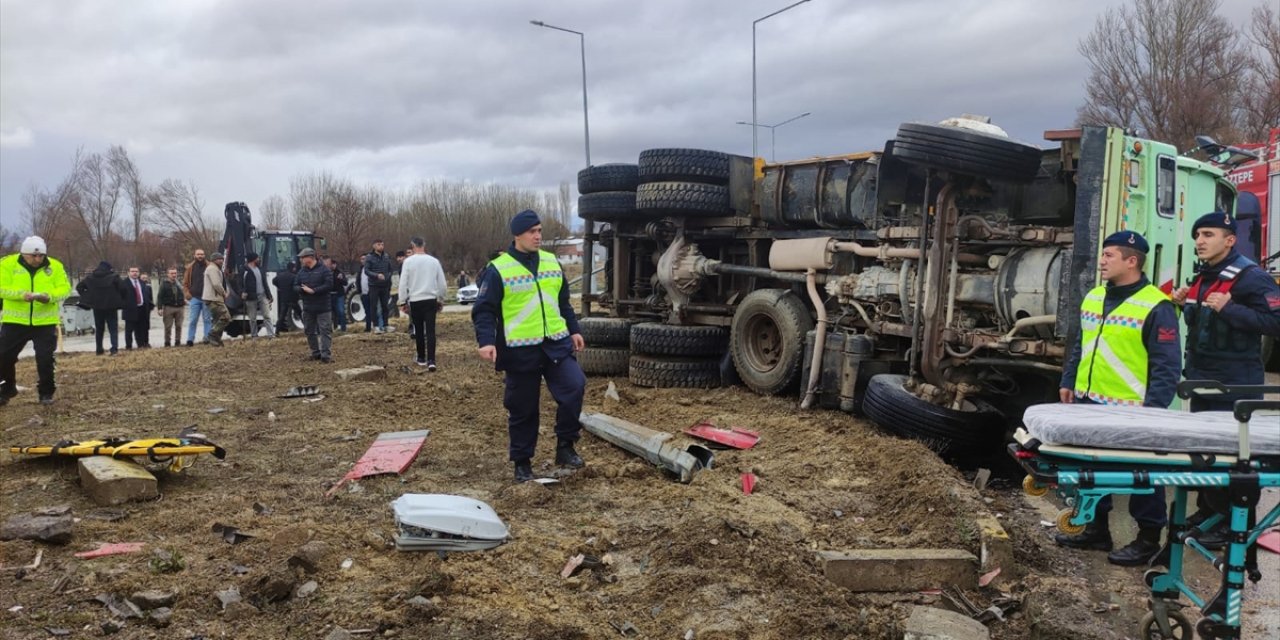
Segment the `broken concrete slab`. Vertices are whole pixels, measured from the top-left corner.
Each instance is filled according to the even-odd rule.
[[[387,375],[384,367],[375,365],[369,365],[361,367],[338,370],[334,372],[342,381],[370,381],[374,382],[386,380]]]
[[[999,568],[1006,579],[1015,578],[1018,565],[1014,559],[1012,542],[1008,534],[997,519],[989,514],[984,513],[974,520],[979,529],[980,545],[980,568],[984,572]]]
[[[905,624],[903,640],[989,640],[990,636],[988,629],[982,624],[962,614],[926,606],[914,606]]]
[[[7,519],[0,527],[0,540],[15,540],[22,539],[38,541],[53,544],[67,544],[72,538],[73,517],[69,514],[54,516],[41,516],[29,514],[18,514]]]
[[[307,574],[316,573],[324,563],[329,553],[329,547],[325,542],[316,540],[309,542],[299,547],[287,561],[288,566],[301,569]]]
[[[105,456],[88,456],[78,460],[79,474],[82,488],[95,503],[106,506],[121,504],[129,501],[148,500],[158,497],[158,484],[155,476],[139,465],[131,461],[115,459]]]
[[[825,577],[833,583],[855,592],[906,592],[950,586],[966,589],[976,589],[978,558],[965,551],[948,549],[878,549],[845,552],[821,551],[817,553],[818,560],[822,563]]]
[[[144,611],[172,606],[175,603],[177,595],[174,591],[146,590],[133,593],[128,599]]]

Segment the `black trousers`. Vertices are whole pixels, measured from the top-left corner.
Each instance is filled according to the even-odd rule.
[[[7,396],[16,395],[16,363],[22,350],[29,341],[33,343],[39,380],[37,390],[41,396],[52,395],[56,389],[55,378],[55,352],[57,344],[57,325],[31,326],[5,323],[0,325],[0,394]]]
[[[378,328],[386,328],[390,310],[389,306],[390,300],[390,287],[375,286],[371,284],[369,292],[370,306],[379,312],[376,319]],[[366,309],[366,315],[370,312]]]
[[[131,321],[126,319],[125,326],[125,343],[127,349],[131,349],[136,341],[139,348],[149,346],[149,336],[150,318],[143,308],[136,311],[136,319]]]
[[[104,331],[109,330],[111,353],[116,353],[118,348],[119,312],[115,309],[103,310],[98,309],[93,310],[95,326],[95,337],[96,353],[100,354],[104,353],[103,344]]]
[[[554,433],[559,441],[574,442],[580,438],[581,425],[579,420],[583,404],[586,382],[584,373],[575,358],[571,356],[554,363],[544,355],[541,369],[529,372],[505,372],[504,406],[508,412],[509,446],[509,460],[514,461],[530,460],[534,455],[539,429],[539,402],[542,379],[546,380],[548,390],[557,404]]]
[[[293,319],[295,313],[300,319],[301,315],[301,311],[296,300],[290,299],[286,299],[284,295],[279,295],[276,301],[277,306],[276,325],[277,333],[283,333],[289,331],[294,330]]]
[[[436,332],[436,323],[439,306],[436,299],[414,301],[410,303],[410,320],[416,347],[417,359],[435,362],[437,345]]]

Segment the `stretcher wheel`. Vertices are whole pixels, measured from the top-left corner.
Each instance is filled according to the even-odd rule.
[[[1155,580],[1168,574],[1167,572],[1156,569],[1150,569],[1143,573],[1143,580],[1145,584],[1149,589],[1153,589]]]
[[[1023,478],[1022,487],[1026,494],[1035,497],[1040,497],[1046,495],[1050,487],[1037,483],[1032,475],[1028,475]]]
[[[1167,621],[1171,632],[1170,636],[1162,633],[1156,619],[1154,612],[1149,612],[1140,620],[1138,637],[1143,640],[1194,640],[1194,634],[1193,628],[1189,620],[1179,611],[1168,611],[1167,616]]]
[[[1062,532],[1069,535],[1077,535],[1081,533],[1085,530],[1085,525],[1077,525],[1070,522],[1070,520],[1076,513],[1070,509],[1064,509],[1058,514],[1056,522],[1057,528]]]

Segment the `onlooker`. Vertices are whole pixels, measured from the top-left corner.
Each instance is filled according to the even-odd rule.
[[[398,300],[399,282],[402,266],[408,255],[405,251],[397,251],[395,255],[395,269],[392,274],[391,279],[391,297],[389,306],[391,318],[396,318],[400,316],[399,304]],[[409,253],[413,253],[411,249]]]
[[[108,262],[102,261],[94,271],[75,286],[82,304],[87,305],[93,312],[95,327],[95,343],[97,355],[104,355],[103,339],[105,335],[110,335],[110,355],[116,355],[118,351],[119,311],[124,305],[125,292],[121,280]]]
[[[297,263],[290,261],[285,270],[278,272],[272,282],[276,286],[277,296],[277,313],[276,326],[278,334],[293,330],[293,317],[302,317],[298,304],[297,296],[294,290],[294,284],[298,268]]]
[[[203,304],[214,319],[210,334],[206,339],[208,343],[219,347],[223,346],[222,337],[223,331],[231,319],[225,302],[227,295],[223,271],[223,254],[215,252],[210,258],[210,268],[204,269],[203,284]]]
[[[526,209],[515,216],[509,226],[514,239],[508,250],[495,257],[482,274],[479,295],[472,313],[479,356],[505,373],[504,407],[508,410],[509,459],[514,462],[516,483],[533,480],[531,459],[535,451],[539,428],[539,397],[543,378],[557,405],[555,429],[557,440],[555,463],[576,469],[585,465],[573,446],[580,436],[581,426],[579,421],[586,385],[585,377],[573,354],[585,347],[569,298],[569,287],[555,255],[540,250],[542,227],[536,213]]]
[[[179,346],[181,342],[181,331],[185,306],[182,287],[177,278],[177,268],[170,267],[166,273],[166,279],[161,283],[158,300],[159,313],[162,319],[164,328],[164,347]],[[172,343],[170,339],[170,331],[172,327]]]
[[[303,323],[310,350],[310,358],[327,364],[332,362],[331,346],[332,334],[332,306],[330,292],[334,285],[333,274],[326,266],[318,261],[314,249],[308,248],[298,253],[301,266],[296,275],[294,290],[301,302]]]
[[[275,337],[275,331],[270,316],[270,306],[273,302],[272,296],[259,267],[259,255],[250,251],[246,256],[246,262],[243,278],[241,297],[245,304],[245,313],[249,323],[249,331],[247,337],[251,339],[256,338],[259,330],[258,318],[260,313],[269,337]]]
[[[458,289],[468,286],[470,284],[470,280],[467,271],[463,270],[459,272],[456,283]]]
[[[328,256],[322,256],[323,263],[331,273],[332,287],[329,292],[332,315],[332,325],[339,331],[346,332],[348,327],[345,300],[346,291],[349,283],[347,275],[342,272],[335,259]]]
[[[0,313],[0,407],[17,394],[16,377],[16,362],[28,341],[33,342],[38,378],[37,388],[40,405],[52,404],[55,390],[55,355],[61,304],[70,294],[70,284],[61,262],[47,256],[45,240],[37,236],[30,236],[21,243],[20,253],[0,259],[0,295],[4,305]]]
[[[150,296],[150,287],[143,283],[140,276],[140,269],[135,266],[128,269],[128,277],[125,281],[125,291],[122,311],[125,327],[125,350],[132,350],[135,340],[140,350],[148,347],[149,321],[149,312],[154,305]]]
[[[364,264],[364,269],[369,273],[370,301],[372,306],[376,309],[378,314],[376,331],[380,333],[387,331],[387,321],[389,313],[391,278],[393,271],[392,260],[385,252],[385,243],[380,239],[375,239],[372,245],[372,251],[367,254]]]
[[[357,281],[357,287],[364,313],[365,333],[371,332],[373,327],[376,325],[375,318],[375,311],[370,307],[369,284],[369,277],[367,272],[364,267],[367,255],[360,255],[360,269]]]
[[[189,314],[186,346],[193,346],[197,324],[203,317],[205,328],[204,336],[207,341],[212,325],[212,316],[210,310],[205,308],[203,295],[204,275],[207,265],[204,249],[195,249],[193,261],[186,266],[182,281],[185,299],[189,301]]]
[[[416,348],[416,363],[432,372],[436,371],[436,315],[443,306],[443,301],[447,291],[447,283],[442,267],[436,258],[425,253],[425,241],[420,237],[413,237],[414,254],[406,259],[402,267],[398,294],[409,316]]]
[[[150,282],[149,274],[145,273],[140,273],[140,280],[142,284],[145,303],[146,301],[146,326],[143,334],[145,342],[142,348],[150,349],[151,347],[149,340],[151,319],[150,321],[150,313],[156,308],[154,290]]]

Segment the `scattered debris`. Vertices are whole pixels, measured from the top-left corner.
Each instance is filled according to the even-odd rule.
[[[255,513],[259,515],[268,515],[272,513],[272,509],[269,507],[259,502],[255,502],[252,506]]]
[[[321,401],[327,397],[322,394],[314,397],[308,398],[301,401],[304,403],[313,403]]]
[[[713,443],[721,448],[749,449],[755,446],[760,440],[758,432],[735,427],[731,427],[727,429],[721,428],[709,421],[704,420],[692,426],[684,431],[685,434]]]
[[[153,610],[172,606],[176,601],[177,593],[173,591],[147,590],[133,593],[128,599],[141,609],[145,611]]]
[[[73,518],[69,513],[57,516],[42,516],[27,513],[15,515],[7,519],[0,527],[0,540],[11,540],[24,539],[55,544],[65,544],[71,541],[72,536]]]
[[[690,445],[683,451],[672,441],[673,435],[654,430],[604,414],[583,412],[579,417],[584,429],[596,436],[643,458],[653,464],[658,465],[675,474],[681,483],[690,483],[698,470],[711,467],[715,455],[708,449],[698,445]]]
[[[324,640],[354,640],[354,636],[347,630],[341,627],[335,627],[325,636]]]
[[[604,394],[605,398],[617,401],[621,401],[617,388],[614,382],[610,380]]]
[[[340,567],[343,570],[347,570],[351,569],[354,563],[353,559],[347,558],[341,562]]]
[[[985,626],[961,614],[936,608],[916,605],[912,609],[905,625],[902,638],[906,640],[935,640],[941,638],[953,640],[988,640],[991,634]]]
[[[277,416],[274,411],[269,411],[267,417],[268,421],[273,423],[277,421]]]
[[[570,558],[561,572],[561,577],[566,579],[576,574],[585,569],[594,569],[602,565],[602,560],[596,556],[583,554],[578,554]]]
[[[295,593],[295,597],[301,599],[308,597],[318,589],[318,582],[311,580],[298,587]]]
[[[26,425],[29,427],[39,427],[44,425],[44,421],[42,417],[38,415],[33,415],[27,420]]]
[[[227,411],[227,409],[223,407],[215,407],[207,410],[207,413],[215,415],[221,414]]]
[[[284,398],[294,398],[314,396],[319,393],[319,387],[316,385],[299,385],[289,389],[283,394],[277,397]]]
[[[34,511],[32,513],[37,516],[62,516],[71,513],[71,507],[68,505],[57,505],[57,506],[41,508]]]
[[[347,481],[370,476],[386,474],[401,474],[411,465],[430,434],[430,430],[414,430],[416,431],[394,432],[380,434],[365,453],[355,464],[352,469],[327,492],[326,497],[331,496]]]
[[[137,605],[126,599],[117,596],[113,594],[103,593],[93,599],[105,605],[112,614],[120,618],[139,618],[143,617],[143,612]]]
[[[323,565],[329,551],[327,544],[322,541],[316,540],[307,543],[298,548],[295,552],[287,561],[289,567],[301,569],[304,573],[309,574],[317,572]]]
[[[220,602],[222,610],[225,611],[229,605],[243,600],[237,587],[232,586],[225,590],[215,592],[215,596]]]
[[[215,522],[211,528],[213,532],[220,535],[225,542],[235,545],[257,536],[256,534],[244,532],[233,526]]]
[[[398,533],[394,540],[397,550],[472,551],[490,549],[503,544],[508,537],[508,529],[490,505],[469,497],[437,494],[404,494],[392,502]]]
[[[127,542],[123,543],[100,543],[97,549],[75,553],[74,556],[83,559],[90,559],[113,555],[126,554],[140,551],[145,546],[145,542]]]
[[[745,495],[752,495],[757,479],[754,473],[746,472],[741,474],[741,480],[742,490]]]
[[[1001,572],[1001,568],[998,567],[980,576],[978,582],[978,587],[985,587],[991,583]]]
[[[991,477],[991,471],[986,468],[980,468],[976,473],[973,483],[974,488],[980,491],[985,489]]]
[[[87,495],[98,505],[108,506],[133,501],[150,500],[159,496],[158,482],[154,475],[142,466],[130,460],[113,458],[102,455],[93,455],[78,459],[78,468],[81,486]]]
[[[387,380],[387,374],[384,367],[376,365],[367,365],[360,367],[338,370],[334,372],[341,380],[350,382],[363,381],[378,382]]]
[[[14,566],[0,566],[0,571],[7,571],[12,570],[22,572],[33,570],[39,567],[43,556],[43,549],[37,549],[35,557],[32,562],[26,565]]]
[[[618,623],[611,621],[608,623],[622,635],[627,637],[634,636],[639,634],[639,629],[634,626],[630,621],[625,621]]]
[[[169,626],[172,616],[172,610],[168,607],[161,607],[149,612],[148,621],[155,626],[162,628]]]
[[[125,519],[128,515],[126,511],[118,509],[103,509],[83,514],[83,518],[108,522],[114,522]]]
[[[62,637],[71,635],[71,631],[67,629],[59,628],[47,627],[43,627],[43,630],[55,637]]]
[[[1280,531],[1271,531],[1262,535],[1258,538],[1256,543],[1259,548],[1264,549],[1273,553],[1280,554]]]
[[[430,620],[436,618],[440,612],[440,607],[436,602],[421,595],[418,595],[406,601],[406,605],[412,608],[409,610],[417,617],[426,620]]]

